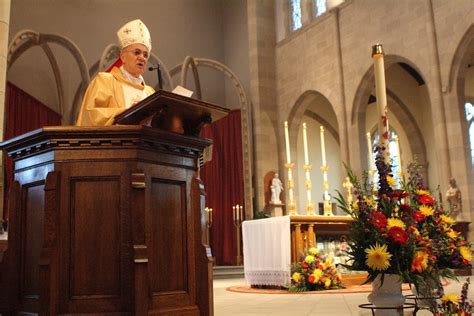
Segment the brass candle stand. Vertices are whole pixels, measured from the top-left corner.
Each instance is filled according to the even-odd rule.
[[[294,163],[286,163],[285,166],[288,170],[288,189],[289,201],[288,205],[289,209],[289,215],[297,215],[295,199],[294,200],[294,195],[293,191],[294,185],[292,174],[292,168],[294,167]]]
[[[205,208],[206,230],[206,241],[209,246],[210,246],[211,243],[210,238],[210,228],[212,227],[213,219],[213,209],[208,207]]]
[[[232,205],[233,213],[233,223],[236,228],[237,249],[236,252],[236,266],[241,266],[243,263],[241,252],[241,248],[240,244],[241,240],[240,235],[241,237],[241,226],[244,219],[243,218],[243,206],[242,206],[238,204],[233,206]]]

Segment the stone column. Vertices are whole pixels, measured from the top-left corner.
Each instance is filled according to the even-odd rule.
[[[0,123],[0,140],[3,141],[4,133],[4,122],[5,104],[6,82],[7,57],[8,43],[9,28],[10,10],[10,0],[0,0]],[[3,219],[3,186],[4,182],[3,167],[3,163],[2,152],[0,152],[0,219]]]

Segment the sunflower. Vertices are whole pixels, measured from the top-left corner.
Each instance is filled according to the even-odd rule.
[[[387,245],[379,245],[377,242],[376,245],[369,248],[365,249],[366,255],[366,262],[367,266],[373,270],[383,271],[390,267],[390,258],[393,256],[387,250]]]
[[[387,230],[390,230],[390,228],[395,227],[399,227],[405,229],[405,225],[402,220],[398,219],[392,217],[387,220]]]
[[[315,255],[319,254],[319,249],[314,247],[311,247],[308,251],[310,254],[314,256]]]
[[[455,230],[449,229],[446,234],[447,234],[448,237],[452,239],[456,239],[458,235],[457,232],[453,231]]]
[[[431,216],[435,213],[434,212],[433,208],[425,205],[422,205],[419,209],[421,213],[425,216]]]
[[[311,255],[307,255],[304,260],[306,263],[311,263],[315,261],[315,257]]]
[[[430,192],[426,190],[416,190],[416,194],[422,196],[422,195],[426,195],[430,196]]]
[[[470,261],[472,260],[472,255],[471,251],[468,247],[462,246],[459,249],[459,251],[461,255],[465,260]]]
[[[441,214],[440,218],[442,221],[448,225],[453,225],[455,222],[456,221],[452,218],[448,216],[442,215]]]
[[[450,293],[446,294],[441,297],[441,301],[444,303],[446,303],[450,302],[457,305],[459,302],[459,296],[457,294],[453,293]]]
[[[294,274],[293,272],[292,279],[296,282],[297,282],[301,280],[302,278],[301,274],[297,272],[295,272]]]

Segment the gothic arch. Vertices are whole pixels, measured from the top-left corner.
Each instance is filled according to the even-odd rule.
[[[64,90],[56,58],[48,43],[55,43],[67,49],[71,54],[78,65],[81,77],[81,87],[85,87],[91,79],[87,70],[87,64],[84,57],[76,44],[66,37],[53,34],[44,34],[31,30],[22,30],[14,36],[8,48],[7,67],[8,70],[20,56],[29,49],[34,46],[40,46],[45,53],[51,65],[57,86],[59,113],[63,116],[65,112],[64,95]]]
[[[426,146],[422,134],[421,130],[412,114],[411,113],[407,104],[391,90],[387,86],[387,101],[390,107],[390,111],[394,114],[398,121],[404,123],[404,130],[409,136],[409,146],[413,155],[416,156],[418,163],[423,166],[424,178],[428,181],[428,166]],[[357,137],[359,141],[359,157],[361,166],[366,166],[368,162],[368,158],[366,154],[368,149],[365,139],[366,130],[365,132],[366,113],[369,97],[374,89],[375,81],[373,68],[371,66],[363,76],[356,93],[351,111],[351,124],[357,132]],[[397,63],[405,63],[412,67],[425,82],[425,78],[417,66],[406,58],[396,55],[387,55],[385,58],[385,70]]]
[[[334,107],[326,96],[319,92],[312,90],[308,90],[299,96],[291,109],[287,119],[288,123],[291,156],[292,158],[292,162],[297,162],[297,139],[300,126],[301,126],[303,117],[307,112],[310,105],[316,102],[320,103],[323,106],[329,106],[336,119],[337,130],[332,130],[332,134],[337,132],[337,138],[339,138],[339,127],[340,121],[337,117]],[[299,179],[298,172],[294,171],[293,174],[294,183],[298,183]],[[299,196],[298,186],[294,186],[294,196]],[[284,157],[284,153],[280,154]],[[313,118],[311,114],[309,117]]]
[[[252,132],[250,122],[252,122],[250,105],[246,94],[242,84],[236,74],[227,66],[215,60],[204,58],[195,58],[187,55],[184,62],[173,67],[169,72],[171,77],[180,72],[180,82],[182,86],[185,86],[188,71],[190,67],[193,72],[193,76],[198,98],[202,99],[198,67],[205,67],[213,69],[223,73],[234,85],[239,98],[241,113],[242,139],[243,162],[245,205],[246,210],[252,210],[251,214],[253,214],[252,191],[253,191],[252,180],[252,157],[253,155],[251,150],[252,146],[251,139]]]

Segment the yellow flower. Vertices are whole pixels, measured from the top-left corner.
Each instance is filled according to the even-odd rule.
[[[457,294],[453,293],[449,293],[447,294],[446,294],[441,297],[441,301],[444,303],[450,302],[457,305],[459,302],[459,296]]]
[[[325,282],[325,288],[329,288],[331,285],[331,279],[328,278]]]
[[[425,205],[422,205],[419,210],[420,210],[421,213],[425,216],[432,216],[434,212],[433,208]]]
[[[369,248],[365,249],[366,255],[366,262],[367,266],[373,270],[383,271],[390,267],[390,258],[393,256],[387,250],[387,245],[380,246],[377,242],[376,245]]]
[[[325,262],[322,264],[324,269],[326,269],[331,266],[333,262],[332,263],[332,259],[328,258],[327,258]]]
[[[419,230],[415,227],[412,228],[413,235],[418,236],[420,236],[420,234]]]
[[[442,215],[441,214],[440,218],[442,221],[448,225],[451,225],[455,223],[455,220],[452,218],[448,216]]]
[[[358,201],[353,201],[351,207],[352,211],[357,212],[359,208],[358,203]]]
[[[311,255],[309,255],[305,257],[304,261],[307,263],[311,263],[315,261],[315,257]]]
[[[396,181],[393,177],[389,176],[386,176],[387,181],[390,186],[392,187],[396,186]]]
[[[302,277],[300,273],[296,272],[294,274],[293,272],[292,279],[296,282],[300,281]]]
[[[463,246],[461,246],[459,250],[459,251],[461,255],[465,260],[470,261],[472,260],[472,254],[471,250],[467,247]]]
[[[390,228],[395,227],[399,227],[405,229],[405,225],[402,220],[398,219],[392,217],[387,220],[387,230],[390,230]]]
[[[308,251],[311,255],[315,256],[315,255],[319,254],[319,249],[315,248],[316,247],[311,247]]]
[[[416,194],[422,196],[422,195],[426,195],[430,196],[430,192],[426,190],[416,190]]]
[[[319,279],[321,276],[323,271],[320,269],[316,269],[313,271],[313,275]]]
[[[373,197],[369,196],[371,197],[364,196],[364,198],[363,198],[366,203],[372,208],[376,208],[377,206],[377,204]]]
[[[447,232],[447,236],[452,239],[456,239],[458,235],[457,232],[453,231],[455,230],[449,229]]]

